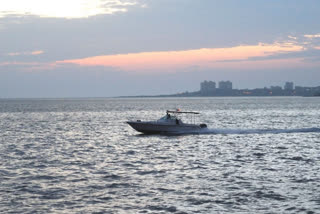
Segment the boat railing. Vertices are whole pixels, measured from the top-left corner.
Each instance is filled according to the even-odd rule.
[[[174,110],[169,110],[165,111],[168,113],[181,114],[201,114],[198,112],[190,111],[186,111]]]
[[[197,115],[201,114],[199,112],[189,111],[182,111],[179,109],[175,110],[167,110],[167,115],[171,113],[171,114],[175,115],[182,123],[182,121],[180,117],[178,117],[178,115],[183,114],[190,115],[190,117],[185,117],[183,118],[188,120],[186,121],[193,123],[191,124],[196,124],[196,115]]]

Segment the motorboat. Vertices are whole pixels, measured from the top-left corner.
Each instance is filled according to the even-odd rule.
[[[173,111],[172,110],[168,110],[166,111],[166,115],[159,119],[155,121],[143,121],[139,120],[135,121],[127,121],[128,124],[134,129],[139,132],[146,134],[171,134],[198,133],[202,130],[208,127],[207,126],[206,124],[195,124],[195,115],[201,114],[199,112],[187,111],[182,111],[178,109]],[[191,118],[191,123],[186,123],[182,122],[181,117],[183,115],[190,115],[192,119]]]

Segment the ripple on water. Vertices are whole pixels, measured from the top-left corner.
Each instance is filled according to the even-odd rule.
[[[320,100],[309,98],[203,98],[185,99],[118,99],[46,100],[0,100],[0,213],[167,213],[311,213],[316,213],[320,208],[319,192],[320,150],[320,131],[316,126],[320,123]],[[178,106],[190,110],[198,110],[203,113],[199,120],[206,122],[210,128],[209,132],[197,135],[174,136],[148,135],[139,135],[124,122],[130,119],[155,119],[163,114],[163,110]]]

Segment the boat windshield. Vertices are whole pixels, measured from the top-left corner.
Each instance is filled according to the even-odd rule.
[[[177,117],[173,115],[168,114],[164,116],[159,119],[158,121],[173,120],[179,119]]]

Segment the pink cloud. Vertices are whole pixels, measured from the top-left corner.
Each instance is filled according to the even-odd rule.
[[[282,43],[266,44],[260,43],[257,45],[242,45],[234,47],[224,48],[207,48],[190,50],[174,51],[152,52],[131,53],[125,54],[111,55],[95,56],[86,58],[57,61],[56,64],[75,64],[81,66],[102,66],[118,68],[122,70],[129,71],[141,72],[153,70],[161,71],[173,71],[193,66],[208,68],[231,68],[236,65],[244,67],[253,68],[256,66],[268,66],[268,62],[263,61],[250,61],[250,57],[264,57],[276,54],[302,51],[304,47],[293,43]],[[279,66],[288,66],[291,64],[303,63],[298,59],[290,59],[286,60],[272,60],[273,64]],[[241,60],[241,63],[231,61]]]

